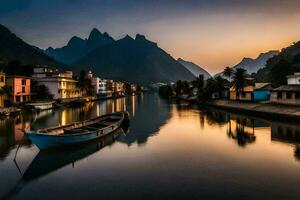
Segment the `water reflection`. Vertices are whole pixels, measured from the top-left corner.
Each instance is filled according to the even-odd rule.
[[[76,166],[76,162],[82,159],[90,156],[100,150],[106,146],[112,145],[115,140],[119,135],[124,131],[120,130],[114,134],[96,141],[78,146],[75,147],[51,151],[41,151],[37,154],[33,160],[24,172],[22,170],[19,166],[17,160],[15,160],[16,167],[19,171],[21,176],[20,180],[16,183],[14,187],[5,194],[2,199],[9,199],[18,194],[29,182],[33,181],[53,172],[70,164],[71,164],[74,169]]]
[[[9,197],[20,192],[15,198],[20,199],[33,197],[35,191],[46,199],[54,199],[42,194],[47,193],[49,186],[61,188],[56,191],[61,198],[70,198],[69,194],[77,193],[71,198],[82,199],[88,193],[91,198],[98,198],[100,192],[105,199],[119,199],[125,197],[129,197],[133,199],[141,199],[148,195],[156,199],[173,199],[175,193],[179,199],[201,199],[209,196],[220,197],[213,195],[228,193],[233,197],[251,196],[247,199],[263,199],[264,195],[271,194],[282,197],[294,197],[293,194],[299,194],[297,186],[300,179],[299,169],[300,165],[300,125],[266,120],[214,109],[191,106],[182,102],[170,102],[160,99],[156,94],[146,94],[142,96],[133,96],[119,99],[91,103],[82,108],[57,110],[42,112],[35,116],[27,115],[0,121],[0,170],[9,172],[0,176],[0,183],[5,187],[0,190],[0,196],[5,194]],[[22,175],[21,181],[16,181],[17,173],[16,167],[12,166],[16,146],[19,142],[24,140],[22,129],[26,128],[37,129],[64,124],[93,117],[112,112],[125,110],[131,113],[131,119],[128,134],[122,134],[115,138],[109,138],[105,141],[99,141],[77,148],[54,152],[38,152],[37,148],[25,140],[26,145],[22,148],[18,158]],[[118,187],[118,194],[112,191]],[[249,190],[257,192],[249,194]],[[77,192],[76,187],[82,188]],[[207,187],[198,187],[203,184]],[[75,180],[80,184],[76,185]],[[26,184],[26,189],[22,189]]]

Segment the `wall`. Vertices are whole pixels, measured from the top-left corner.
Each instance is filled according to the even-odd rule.
[[[287,96],[287,92],[283,91],[282,93],[282,97],[283,98],[279,99],[277,97],[278,92],[276,91],[272,91],[271,94],[271,100],[269,100],[273,103],[277,103],[291,105],[300,105],[300,99],[296,99],[296,96],[295,92],[292,92],[292,98],[288,99]]]
[[[266,101],[270,100],[270,93],[272,93],[268,90],[255,90],[254,93],[254,101]]]
[[[300,76],[293,76],[295,77],[291,77],[287,78],[288,85],[299,84],[300,84]]]

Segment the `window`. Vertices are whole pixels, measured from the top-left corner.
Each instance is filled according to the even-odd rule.
[[[287,92],[286,94],[286,98],[289,99],[293,98],[292,97],[292,92]]]
[[[22,89],[22,93],[25,93],[25,87],[23,85]]]
[[[22,79],[22,86],[25,86],[26,84],[26,80],[24,79]]]
[[[0,82],[4,82],[4,76],[1,76],[0,78]]]
[[[295,94],[295,98],[298,99],[300,99],[300,92],[296,92]]]
[[[277,92],[277,99],[282,99],[282,92]]]

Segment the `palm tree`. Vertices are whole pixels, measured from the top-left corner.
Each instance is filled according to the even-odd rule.
[[[239,93],[244,91],[244,87],[247,86],[247,72],[246,70],[241,68],[237,68],[233,75],[233,86],[235,89],[235,91]]]
[[[223,75],[229,79],[230,82],[231,80],[231,78],[234,72],[234,70],[232,68],[228,67],[226,67],[223,72]]]

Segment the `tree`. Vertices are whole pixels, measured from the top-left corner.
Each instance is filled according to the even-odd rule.
[[[80,73],[78,77],[77,87],[81,89],[82,91],[86,91],[86,94],[89,95],[94,95],[95,91],[94,92],[94,87],[92,85],[91,79],[87,77],[86,71],[85,70],[81,70],[83,71],[80,71]]]
[[[231,78],[234,72],[234,70],[232,68],[228,67],[226,67],[223,72],[223,75],[229,79],[230,82],[231,80]]]
[[[182,91],[182,81],[180,80],[176,82],[176,96],[180,96]]]
[[[237,68],[233,75],[233,86],[237,92],[242,92],[244,91],[244,87],[247,86],[247,72],[246,70],[241,68]]]
[[[285,84],[286,84],[286,76],[289,75],[293,74],[294,72],[292,65],[290,61],[286,59],[281,59],[272,67],[271,72],[271,81],[273,85],[278,86]]]
[[[173,93],[171,86],[167,85],[162,85],[164,86],[159,87],[159,95],[163,98],[168,98],[172,97]]]

